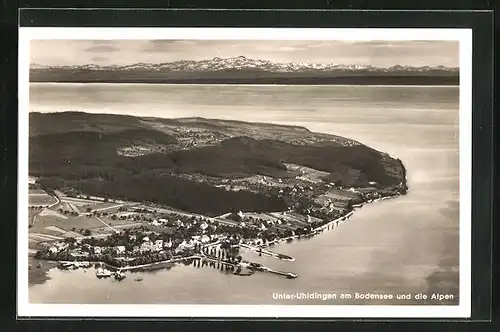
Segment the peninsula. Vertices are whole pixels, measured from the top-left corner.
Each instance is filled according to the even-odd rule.
[[[367,202],[402,195],[407,192],[406,171],[401,161],[349,138],[312,132],[302,127],[202,118],[187,118],[171,119],[77,112],[41,113],[30,113],[29,163],[30,185],[30,250],[39,259],[60,261],[69,266],[76,262],[99,262],[121,271],[165,264],[185,259],[200,259],[223,262],[234,267],[236,275],[244,268],[295,277],[292,273],[279,272],[244,260],[237,251],[241,248],[288,261],[294,258],[264,249],[276,242],[314,235],[348,218],[356,208]]]

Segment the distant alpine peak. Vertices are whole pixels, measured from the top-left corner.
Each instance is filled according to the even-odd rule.
[[[224,58],[220,57],[198,61],[190,60],[182,60],[170,62],[152,63],[137,63],[125,65],[110,65],[102,66],[95,64],[89,64],[69,66],[47,66],[36,64],[31,64],[30,68],[34,70],[62,68],[68,69],[99,70],[127,71],[132,70],[176,71],[197,72],[202,72],[236,70],[250,70],[274,72],[334,71],[361,71],[384,72],[414,72],[437,71],[448,71],[453,72],[458,71],[458,68],[451,68],[440,65],[435,67],[427,66],[416,67],[412,66],[395,65],[390,67],[376,67],[369,65],[303,62],[274,62],[267,60],[253,59],[240,55],[241,56],[228,57]]]

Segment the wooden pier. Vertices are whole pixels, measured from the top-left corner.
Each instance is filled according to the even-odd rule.
[[[243,264],[247,266],[248,268],[253,270],[262,272],[266,272],[282,276],[284,276],[290,279],[293,279],[298,277],[298,275],[290,272],[275,270],[271,268],[254,263],[245,261],[243,261]],[[228,265],[234,267],[232,268],[237,268],[240,263],[233,263],[227,262],[216,257],[212,257],[204,255],[205,256],[201,256],[201,259],[203,259],[211,261],[217,263]]]
[[[240,247],[254,251],[269,256],[282,260],[292,261],[296,260],[293,257],[282,254],[277,253],[258,247],[251,246],[247,244],[240,244]]]

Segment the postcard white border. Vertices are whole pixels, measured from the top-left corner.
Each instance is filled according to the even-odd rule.
[[[324,318],[378,318],[469,318],[471,313],[471,206],[472,154],[472,29],[334,29],[256,28],[46,28],[20,27],[19,32],[19,103],[18,174],[18,295],[17,304],[19,317],[40,317],[49,316],[72,317],[205,317]],[[119,40],[136,39],[259,40],[350,40],[354,41],[391,40],[459,40],[460,62],[460,121],[459,125],[460,163],[460,269],[459,306],[424,306],[312,305],[116,305],[31,304],[28,300],[28,226],[28,137],[30,40],[37,39],[53,40],[98,39]]]

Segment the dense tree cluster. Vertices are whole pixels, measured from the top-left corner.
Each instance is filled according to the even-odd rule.
[[[30,126],[30,157],[29,162],[30,174],[38,177],[42,187],[49,192],[54,189],[73,188],[74,192],[119,199],[165,204],[182,210],[210,215],[216,215],[235,210],[248,211],[276,211],[285,209],[290,205],[283,197],[271,192],[229,191],[206,183],[180,178],[178,174],[201,174],[218,178],[239,178],[256,174],[278,177],[286,175],[285,163],[293,163],[328,172],[327,180],[340,183],[363,185],[375,180],[381,186],[398,185],[402,180],[399,161],[386,158],[379,152],[363,145],[343,146],[338,144],[296,145],[282,141],[264,139],[260,140],[245,136],[226,139],[219,145],[192,148],[185,150],[162,153],[157,152],[132,158],[118,154],[117,149],[125,146],[155,144],[167,146],[177,143],[177,138],[160,131],[141,126],[137,118],[106,115],[91,115],[83,113],[72,113],[63,117],[34,114]],[[48,127],[51,119],[61,125],[52,131]]]

